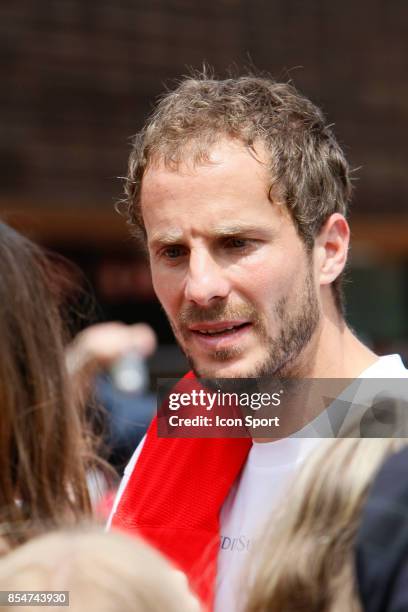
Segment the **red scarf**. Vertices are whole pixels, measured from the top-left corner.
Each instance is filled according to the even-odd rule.
[[[196,591],[205,605],[211,608],[213,600],[219,544],[219,513],[226,498],[245,461],[252,443],[248,438],[223,438],[193,439],[157,438],[157,416],[149,427],[143,448],[113,517],[112,526],[142,536],[169,558],[188,575],[191,585]],[[197,384],[194,375],[190,372],[182,381]]]

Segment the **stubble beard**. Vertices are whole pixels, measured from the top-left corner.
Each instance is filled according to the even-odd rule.
[[[300,357],[316,332],[320,319],[320,309],[314,285],[311,265],[308,266],[300,300],[293,307],[289,295],[282,297],[274,307],[274,319],[279,330],[278,336],[274,338],[269,334],[264,321],[260,319],[258,313],[249,305],[233,310],[220,303],[209,309],[188,308],[182,313],[178,321],[181,328],[186,322],[215,321],[224,319],[247,318],[251,320],[253,331],[259,336],[259,341],[267,350],[266,356],[251,369],[229,378],[237,380],[236,387],[239,379],[272,379],[296,378],[301,375]],[[209,371],[199,367],[194,358],[185,347],[183,335],[170,322],[180,347],[186,356],[192,369],[197,377],[206,380],[211,379],[212,385],[216,385],[220,388],[233,385],[232,381],[225,383],[227,377],[221,379],[217,378],[216,365]],[[242,355],[244,350],[239,346],[225,349],[216,350],[211,354],[215,362],[225,363]]]

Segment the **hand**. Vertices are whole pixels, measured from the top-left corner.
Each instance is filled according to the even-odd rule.
[[[143,357],[148,357],[155,351],[157,344],[157,339],[154,331],[149,325],[142,323],[131,325],[115,322],[111,322],[93,325],[80,332],[66,350],[67,367],[70,375],[82,388],[89,383],[95,374],[100,370],[106,368],[127,352],[135,350]]]

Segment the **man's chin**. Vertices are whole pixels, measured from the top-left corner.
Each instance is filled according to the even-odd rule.
[[[256,359],[249,359],[248,356],[239,358],[231,359],[230,361],[212,362],[207,363],[204,359],[195,361],[189,355],[188,357],[191,367],[195,375],[202,383],[206,387],[224,392],[244,392],[251,393],[256,391],[258,386],[258,377],[261,371],[264,377],[265,364],[265,356],[261,355]]]
[[[190,363],[195,374],[198,378],[215,379],[244,379],[256,377],[256,373],[258,369],[255,364],[242,363],[242,360],[235,360],[235,362],[229,363],[224,362],[216,364],[208,364],[196,362],[190,360]]]

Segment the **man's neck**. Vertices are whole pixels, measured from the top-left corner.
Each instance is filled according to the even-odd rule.
[[[358,377],[369,367],[378,360],[378,356],[359,340],[346,324],[341,315],[334,317],[323,316],[320,327],[306,352],[313,351],[313,358],[310,354],[308,378],[348,378],[353,379]]]
[[[355,379],[378,360],[378,356],[360,341],[347,326],[343,318],[339,315],[335,317],[323,317],[314,337],[304,351],[301,358],[292,370],[290,376],[301,379]],[[294,409],[292,418],[287,417],[294,422],[289,424],[293,426],[298,418],[300,419],[298,427],[293,427],[292,431],[296,431],[304,425],[302,418],[309,422],[321,411],[317,408],[317,403],[311,402],[311,412],[306,407],[307,401],[303,402],[304,410],[297,417]],[[255,438],[255,442],[273,442],[278,438],[290,435],[290,431],[272,440],[268,438]]]

